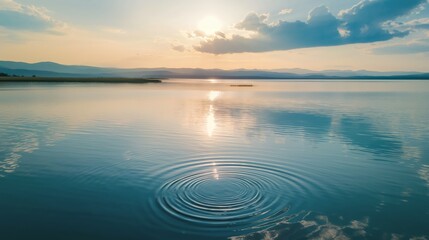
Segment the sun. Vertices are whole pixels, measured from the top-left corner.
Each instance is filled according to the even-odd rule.
[[[204,18],[198,23],[198,29],[209,35],[215,33],[221,29],[222,25],[221,21],[217,18],[213,16],[208,16]]]

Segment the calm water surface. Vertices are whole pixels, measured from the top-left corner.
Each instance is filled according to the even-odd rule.
[[[429,239],[429,82],[420,81],[362,82],[344,81],[243,81],[255,85],[250,88],[228,86],[238,81],[172,80],[162,84],[133,85],[95,84],[0,84],[0,239],[312,239]]]

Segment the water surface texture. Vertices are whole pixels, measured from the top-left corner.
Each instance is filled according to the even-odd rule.
[[[161,84],[24,84],[0,83],[0,239],[334,239],[429,239],[429,82],[419,81],[262,81],[171,80]],[[253,87],[230,87],[242,83],[253,84]]]

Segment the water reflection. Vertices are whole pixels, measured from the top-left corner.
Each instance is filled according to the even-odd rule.
[[[206,125],[207,133],[209,137],[212,137],[213,133],[214,132],[216,128],[216,124],[215,113],[214,106],[210,104],[206,119]]]
[[[218,91],[210,91],[209,95],[208,96],[210,101],[212,102],[216,100],[220,95],[221,93]]]
[[[18,121],[8,124],[4,124],[0,123],[0,127],[2,130],[0,133],[0,139],[7,141],[0,141],[0,177],[4,177],[8,174],[14,173],[20,165],[20,160],[26,155],[30,156],[36,151],[43,147],[54,147],[57,142],[65,137],[65,131],[64,126],[55,126],[58,124],[37,122],[38,123],[23,121],[24,122]]]
[[[387,134],[388,131],[377,128],[371,121],[370,119],[362,117],[355,117],[347,116],[340,120],[339,132],[343,138],[344,137],[347,142],[359,147],[363,148],[370,152],[378,154],[386,155],[393,154],[398,154],[402,152],[402,143],[393,135]]]
[[[156,197],[151,200],[150,209],[153,213],[151,221],[157,225],[167,224],[176,231],[180,230],[193,234],[228,236],[236,232],[252,232],[258,229],[265,229],[276,225],[293,215],[292,208],[296,208],[303,199],[307,198],[306,194],[313,188],[313,183],[306,177],[300,176],[286,169],[282,169],[278,166],[268,163],[268,157],[255,160],[255,156],[251,157],[213,154],[204,156],[192,156],[182,160],[178,160],[153,171],[153,178],[163,180],[160,185],[154,183],[157,192]],[[179,218],[179,222],[174,220]]]
[[[221,179],[220,178],[219,172],[218,171],[216,167],[216,163],[214,161],[213,163],[213,167],[214,165],[213,172],[213,177],[217,180]]]
[[[230,240],[245,240],[268,239],[272,240],[279,239],[277,240],[286,239],[363,239],[367,239],[368,235],[367,231],[369,224],[369,219],[367,218],[360,220],[353,220],[343,224],[337,223],[333,223],[328,216],[323,215],[319,215],[310,212],[300,217],[299,215],[292,219],[293,221],[287,220],[270,229],[246,235],[231,237]],[[339,219],[335,222],[345,222],[343,219]]]
[[[418,173],[421,179],[425,181],[426,184],[429,188],[429,165],[423,164],[419,170],[418,169]]]
[[[19,161],[24,154],[30,154],[39,148],[39,137],[36,130],[28,129],[21,126],[16,126],[12,128],[4,128],[0,135],[0,139],[4,139],[0,142],[0,177],[4,177],[8,174],[13,173],[19,166]],[[26,131],[20,132],[13,131],[16,129],[26,129]],[[3,141],[6,139],[8,141]]]
[[[243,129],[248,136],[264,136],[264,138],[273,134],[281,137],[290,136],[303,136],[312,140],[323,141],[324,136],[335,137],[346,144],[356,147],[361,150],[379,155],[388,156],[398,155],[408,153],[410,151],[403,152],[404,146],[399,137],[388,133],[396,131],[390,129],[386,129],[386,125],[376,125],[370,117],[355,115],[346,115],[337,113],[334,109],[317,109],[311,110],[307,109],[300,111],[293,108],[291,109],[266,106],[253,106],[253,109],[249,106],[241,104],[239,105],[229,102],[217,102],[215,110],[214,102],[210,102],[206,120],[206,127],[208,135],[212,136],[217,125],[229,123],[234,130]],[[212,91],[209,95],[216,99],[219,94]],[[215,118],[215,112],[220,113]],[[255,104],[253,101],[248,104]]]
[[[219,97],[221,93],[218,91],[210,91],[208,95],[208,98],[210,102],[209,108],[206,119],[206,127],[207,133],[209,137],[212,137],[214,131],[215,131],[217,124],[216,125],[215,110],[216,112],[214,105],[215,100]]]
[[[77,239],[86,234],[99,235],[98,228],[107,235],[126,233],[124,238],[173,239],[203,239],[209,236],[220,239],[237,235],[234,239],[355,239],[364,238],[380,239],[384,236],[423,236],[429,221],[428,195],[429,181],[427,110],[420,98],[397,96],[403,105],[399,107],[375,92],[369,99],[357,94],[352,97],[332,94],[298,94],[286,93],[290,89],[277,82],[276,89],[260,89],[255,85],[253,89],[217,88],[214,83],[202,89],[170,88],[169,84],[159,88],[133,86],[102,86],[88,89],[87,85],[71,88],[60,86],[52,87],[51,91],[11,93],[4,91],[0,97],[0,112],[5,113],[9,119],[0,118],[0,176],[15,173],[14,178],[2,178],[0,205],[1,215],[10,220],[4,228],[7,236],[14,236],[13,228],[24,222],[30,231],[49,235],[50,231],[40,230],[52,225],[65,230],[53,215],[60,213],[67,217],[71,225],[78,225],[81,232],[71,235]],[[67,132],[67,138],[58,145],[56,139],[64,137]],[[17,167],[32,174],[18,174]],[[398,219],[387,223],[386,218]]]
[[[288,133],[298,133],[302,132],[310,137],[317,139],[326,135],[329,131],[331,126],[332,118],[331,116],[326,114],[315,112],[300,111],[284,110],[275,110],[265,109],[261,114],[262,120],[271,125],[275,130],[277,132],[281,134]]]

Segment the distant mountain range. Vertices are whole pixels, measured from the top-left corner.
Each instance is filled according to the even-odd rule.
[[[64,65],[52,62],[29,63],[6,61],[0,61],[0,73],[5,73],[11,75],[25,76],[56,77],[114,77],[137,78],[205,78],[234,79],[429,79],[429,73],[413,72],[378,72],[361,70],[357,71],[330,70],[320,71],[315,71],[303,69],[285,69],[263,70],[240,69],[232,70],[210,69],[188,68],[138,68],[128,69],[70,65]]]

